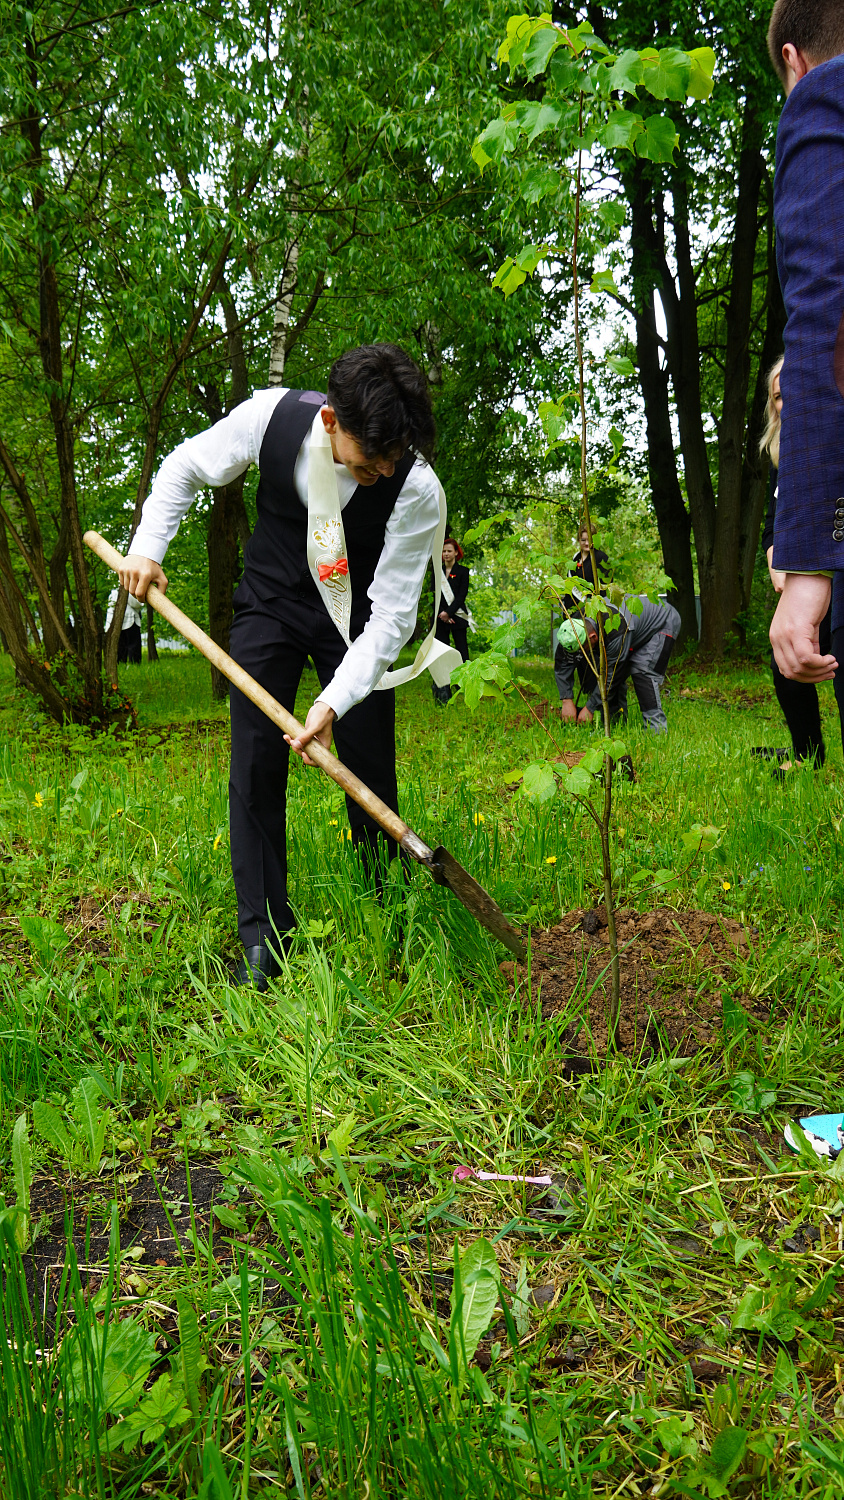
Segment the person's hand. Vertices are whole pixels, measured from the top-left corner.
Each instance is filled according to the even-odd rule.
[[[447,623],[451,623],[449,617],[446,611],[441,611],[439,614],[439,619]]]
[[[823,575],[787,573],[782,593],[769,632],[776,662],[784,676],[797,681],[816,682],[833,679],[838,662],[832,655],[821,656],[819,652],[819,627],[828,609],[831,590],[831,580]]]
[[[121,585],[138,600],[144,602],[149,584],[155,584],[164,594],[168,589],[168,580],[160,565],[152,560],[136,554],[130,554],[124,560],[118,572]]]
[[[334,711],[328,704],[318,701],[313,704],[308,713],[303,732],[294,739],[285,734],[284,739],[291,749],[302,758],[304,763],[309,766],[317,764],[306,754],[306,746],[314,738],[326,749],[330,749],[332,738],[332,725],[336,716]]]
[[[775,593],[779,595],[782,593],[786,577],[787,576],[784,571],[774,568],[772,564],[773,546],[771,545],[766,552],[766,556],[770,580]]]
[[[584,706],[580,711],[577,717],[577,725],[586,725],[591,724],[593,717],[593,713]]]
[[[561,716],[564,721],[576,722],[577,718],[577,711],[573,699],[564,699],[561,704]]]

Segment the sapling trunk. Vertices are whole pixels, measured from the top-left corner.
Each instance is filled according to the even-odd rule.
[[[603,766],[603,803],[599,824],[603,885],[611,966],[611,997],[607,1016],[608,1050],[614,1049],[620,1006],[620,970],[612,885],[612,868],[609,831],[612,813],[612,782],[613,762],[610,754],[605,752]],[[580,474],[584,523],[588,530],[593,589],[598,587],[598,574],[593,541],[587,477],[587,421],[586,414],[583,352],[580,325],[578,254],[582,181],[582,151],[578,150],[572,256],[575,345],[578,365],[578,392],[581,426]],[[597,617],[599,654],[597,677],[601,700],[604,734],[609,739],[610,723],[606,642],[602,615]],[[582,139],[583,115],[583,93],[580,97],[578,133]]]

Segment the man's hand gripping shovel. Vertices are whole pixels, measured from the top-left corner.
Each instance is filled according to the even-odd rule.
[[[328,750],[312,739],[308,746],[308,757],[354,800],[413,858],[428,869],[436,883],[448,886],[470,913],[519,959],[524,959],[527,951],[523,938],[488,894],[444,847],[431,848]],[[294,738],[303,732],[303,726],[156,587],[151,584],[146,593],[146,601],[284,732]],[[95,531],[87,531],[83,541],[116,573],[125,560]]]

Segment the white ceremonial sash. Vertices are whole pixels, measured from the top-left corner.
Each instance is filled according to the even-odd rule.
[[[440,584],[441,594],[449,605],[453,603],[454,594],[447,576],[444,572],[441,572],[441,582]],[[476,628],[476,624],[470,612],[466,608],[455,611],[456,617],[466,621],[470,630],[475,634]]]
[[[308,519],[307,556],[309,568],[329,614],[347,645],[351,645],[349,631],[352,596],[352,581],[349,573],[340,503],[330,437],[318,412],[310,431],[308,470]],[[433,627],[419,648],[411,666],[387,671],[375,686],[375,691],[401,687],[428,669],[437,687],[449,686],[452,670],[463,663],[459,651],[435,639],[436,619]],[[435,584],[440,571],[447,518],[444,492],[438,480],[439,518],[431,553]]]

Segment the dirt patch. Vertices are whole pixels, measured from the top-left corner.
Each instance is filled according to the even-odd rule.
[[[97,1291],[108,1269],[112,1203],[117,1205],[120,1254],[132,1249],[138,1259],[124,1261],[119,1274],[127,1295],[133,1292],[132,1278],[142,1278],[154,1268],[167,1268],[195,1261],[194,1232],[201,1247],[213,1242],[215,1259],[222,1267],[233,1258],[232,1229],[224,1226],[213,1213],[218,1200],[243,1220],[240,1236],[246,1237],[249,1197],[245,1188],[234,1194],[229,1178],[215,1165],[190,1165],[190,1187],[193,1203],[193,1219],[184,1163],[176,1160],[172,1165],[159,1164],[154,1181],[150,1171],[124,1167],[111,1177],[84,1181],[43,1176],[33,1182],[31,1190],[31,1223],[39,1228],[37,1238],[23,1259],[30,1299],[39,1316],[44,1315],[49,1330],[55,1318],[57,1298],[70,1244],[74,1247],[83,1287]]]
[[[703,911],[678,912],[668,907],[641,914],[629,908],[616,912],[621,974],[621,1009],[617,1035],[617,1048],[627,1056],[651,1055],[664,1045],[688,1057],[712,1042],[721,1025],[722,1004],[717,982],[730,974],[736,958],[747,954],[749,946],[746,930],[736,921]],[[608,936],[605,908],[567,912],[555,927],[535,934],[530,967],[510,961],[500,967],[513,986],[517,978],[526,1004],[535,1005],[538,996],[544,1020],[574,1008],[578,1014],[560,1037],[574,1064],[607,1053],[606,1008],[610,985]],[[751,1012],[751,999],[737,998]]]

